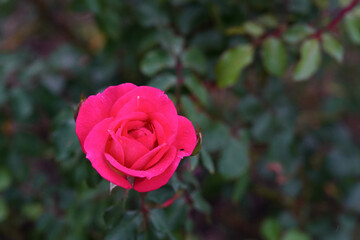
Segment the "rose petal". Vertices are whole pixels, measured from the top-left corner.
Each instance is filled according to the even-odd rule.
[[[107,144],[109,145],[109,149],[107,152],[115,158],[119,163],[124,164],[125,160],[124,151],[122,146],[117,137],[113,131],[109,131],[109,132],[111,136],[111,141]]]
[[[169,126],[176,132],[177,128],[177,112],[175,107],[173,103],[164,92],[158,89],[151,87],[145,86],[141,86],[134,89],[123,96],[116,101],[113,106],[110,113],[114,116],[118,116],[123,114],[127,114],[130,112],[138,111],[150,113],[151,112],[160,112],[164,115],[167,120]]]
[[[122,96],[126,93],[133,89],[137,89],[136,85],[130,83],[126,83],[115,86],[108,87],[105,91],[94,96],[91,96],[87,99],[85,101],[80,108],[79,113],[76,120],[76,133],[79,139],[81,145],[84,151],[84,142],[87,136],[93,127],[98,123],[104,119],[110,116],[110,111],[114,103]]]
[[[158,164],[157,164],[151,168],[146,170],[136,170],[128,168],[122,165],[118,162],[110,155],[106,153],[105,152],[105,157],[114,168],[127,175],[135,177],[138,177],[150,179],[163,173],[175,160],[177,151],[175,147],[171,146],[166,153],[161,159]]]
[[[141,143],[136,140],[125,137],[119,137],[118,139],[124,150],[124,166],[129,167],[133,165],[138,159],[150,151]]]
[[[175,141],[175,145],[179,151],[179,157],[190,156],[192,153],[196,145],[197,141],[196,132],[191,122],[186,118],[182,116],[178,116],[178,121],[179,125],[178,128],[178,132]]]
[[[119,171],[127,175],[135,177],[147,177],[148,175],[149,174],[145,171],[134,170],[126,167],[125,166],[121,164],[109,154],[107,153],[105,153],[105,157],[107,160],[111,165],[113,167]]]
[[[160,123],[155,120],[152,120],[152,125],[153,125],[157,140],[158,144],[160,145],[168,141],[167,140],[167,139],[163,129]]]
[[[143,168],[146,164],[154,160],[155,159],[160,160],[166,152],[168,150],[169,146],[165,143],[153,149],[146,154],[142,157],[137,160],[131,167],[131,169],[138,170],[147,170]]]
[[[150,150],[154,148],[156,145],[156,135],[149,131],[150,130],[145,129],[141,129],[136,132],[138,133],[134,133],[135,139],[139,142],[141,143]],[[141,135],[140,134],[142,131],[144,134],[145,135],[139,137],[136,135]]]
[[[166,184],[170,179],[179,165],[181,159],[180,157],[176,157],[175,161],[161,174],[157,176],[150,179],[151,180],[144,178],[136,178],[134,184],[134,189],[139,192],[146,192],[158,189],[159,188]]]
[[[133,112],[123,116],[119,116],[116,118],[114,118],[114,120],[111,124],[109,129],[110,129],[116,132],[120,128],[126,127],[126,124],[130,121],[145,121],[149,119],[149,118],[148,114],[140,112]]]
[[[86,157],[91,161],[92,165],[101,176],[111,182],[117,185],[126,189],[132,188],[132,185],[127,181],[125,177],[118,173],[108,165],[108,163],[104,156],[106,145],[109,135],[108,131],[109,125],[113,120],[113,118],[107,118],[102,121],[96,125],[94,127],[90,132],[86,138],[84,144],[84,150],[87,152]]]
[[[127,124],[127,130],[128,132],[135,129],[139,129],[144,127],[147,123],[148,122],[144,121],[135,120],[133,121],[129,121]]]
[[[157,124],[158,122],[163,130],[163,131],[166,136],[166,143],[167,141],[170,145],[174,141],[177,134],[178,128],[178,121],[176,121],[177,123],[176,127],[172,126],[169,122],[166,116],[159,112],[157,112],[149,114],[149,117],[154,123],[156,120]],[[177,116],[176,117],[177,119]]]

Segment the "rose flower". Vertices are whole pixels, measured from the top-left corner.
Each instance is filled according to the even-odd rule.
[[[91,96],[84,101],[80,107],[76,121],[76,133],[87,159],[91,161],[92,165],[101,176],[114,184],[127,189],[133,188],[137,191],[144,192],[155,190],[166,184],[174,173],[183,157],[191,155],[195,147],[197,138],[193,125],[187,118],[178,115],[174,104],[163,91],[152,87],[144,86],[138,86],[128,83],[108,87],[104,92]]]

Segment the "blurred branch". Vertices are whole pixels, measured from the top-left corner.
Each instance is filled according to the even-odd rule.
[[[312,37],[316,38],[321,39],[321,36],[324,32],[331,31],[333,32],[337,30],[337,27],[338,25],[343,19],[346,15],[348,13],[360,2],[360,0],[352,0],[354,1],[350,2],[348,6],[340,10],[339,14],[326,26],[321,29],[320,29],[310,36],[310,38]]]
[[[257,39],[256,38],[253,42],[253,45],[256,46],[261,45],[266,39],[270,37],[274,37],[279,38],[286,29],[288,27],[284,24],[281,24],[279,27],[271,31],[265,33]]]
[[[52,25],[65,36],[66,39],[71,42],[77,47],[83,51],[92,56],[92,52],[88,45],[84,40],[77,36],[74,32],[64,20],[63,18],[57,16],[49,7],[47,3],[43,0],[30,0],[29,2],[33,5],[41,18]]]
[[[145,201],[146,193],[141,193],[141,210],[143,214],[144,218],[145,226],[148,231],[149,228],[149,222],[148,209],[147,209]]]
[[[15,50],[20,45],[39,28],[40,23],[36,20],[26,24],[26,25],[4,40],[0,42],[0,50],[9,51]]]
[[[349,13],[355,7],[357,6],[360,1],[360,0],[351,0],[353,1],[349,3],[349,5],[344,8],[341,9],[338,14],[329,24],[322,28],[318,30],[313,34],[308,37],[309,38],[314,38],[321,39],[321,35],[326,32],[330,31],[334,33],[337,29],[338,24],[341,22],[348,12]],[[253,45],[256,46],[261,45],[266,39],[270,37],[274,37],[279,38],[287,28],[286,24],[281,24],[279,27],[268,32],[266,32],[258,38],[253,41]],[[288,4],[288,1],[285,1],[285,4]]]

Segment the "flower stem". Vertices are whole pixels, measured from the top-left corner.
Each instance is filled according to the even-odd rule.
[[[145,201],[146,193],[141,193],[141,210],[143,214],[144,217],[145,227],[147,231],[149,228],[149,222],[148,209],[146,207]]]

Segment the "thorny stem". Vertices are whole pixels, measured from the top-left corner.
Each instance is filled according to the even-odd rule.
[[[263,41],[270,37],[274,37],[279,38],[284,31],[285,31],[286,27],[283,23],[282,25],[281,25],[277,28],[269,32],[265,33],[257,39],[253,41],[253,45],[258,46],[256,45],[261,45]]]
[[[174,197],[172,197],[163,203],[158,206],[160,208],[166,208],[170,206],[178,199],[182,196],[183,192],[184,191],[179,191],[172,196]]]
[[[360,0],[353,0],[353,1],[349,3],[349,5],[344,8],[341,9],[338,14],[329,24],[322,28],[318,30],[313,34],[308,37],[310,38],[314,38],[321,39],[321,35],[325,32],[329,31],[334,32],[337,30],[337,26],[343,19],[346,15],[348,13],[355,7],[356,7]],[[264,33],[264,34],[257,39],[253,41],[253,45],[258,46],[256,45],[261,45],[263,41],[270,37],[275,37],[279,38],[281,35],[286,29],[286,25],[282,24],[277,28],[269,32]],[[284,2],[287,4],[287,1]]]
[[[329,31],[333,31],[333,32],[337,30],[337,25],[341,22],[348,12],[349,12],[358,4],[360,0],[353,0],[353,1],[349,3],[349,5],[342,9],[340,11],[338,14],[328,25],[317,31],[311,36],[309,37],[315,37],[313,38],[321,39],[321,36],[324,32]]]

